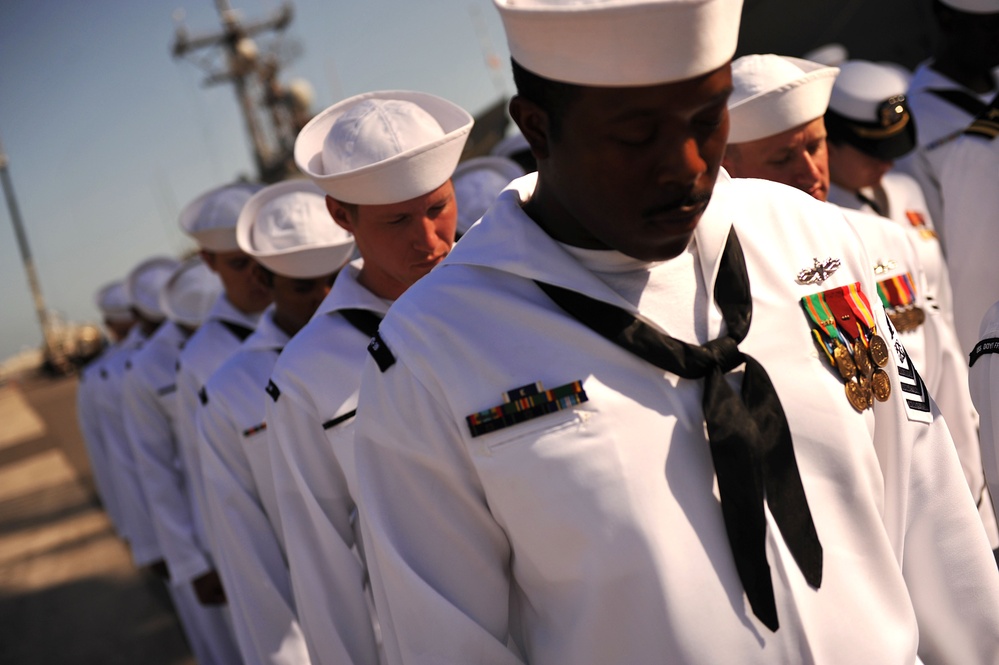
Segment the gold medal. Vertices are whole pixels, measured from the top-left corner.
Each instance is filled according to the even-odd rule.
[[[836,366],[842,378],[848,380],[852,378],[856,372],[856,366],[847,349],[838,339],[834,343],[834,352],[833,354]]]
[[[883,402],[887,401],[891,394],[891,384],[887,373],[878,368],[873,374],[871,380],[871,387],[875,398],[879,401]]]
[[[862,375],[869,377],[873,369],[872,362],[867,348],[866,348],[858,338],[854,345],[855,352],[854,357],[855,363],[857,368]]]
[[[847,398],[853,408],[859,412],[863,412],[868,406],[868,396],[863,390],[858,382],[854,381],[847,381],[844,386]]]
[[[866,400],[867,406],[869,407],[873,405],[874,398],[870,379],[866,376],[858,376],[857,381],[862,394]]]
[[[871,358],[878,367],[882,368],[887,365],[889,357],[889,349],[886,342],[878,334],[873,334],[870,341],[869,347]]]
[[[912,321],[913,319],[914,328],[917,327],[925,322],[925,313],[923,309],[917,306],[914,306],[911,311]]]

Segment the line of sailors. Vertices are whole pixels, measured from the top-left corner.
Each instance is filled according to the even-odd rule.
[[[473,118],[449,101],[422,92],[371,92],[340,101],[313,118],[296,140],[295,161],[305,177],[264,187],[242,182],[210,190],[184,208],[179,223],[200,249],[189,261],[152,257],[96,296],[114,345],[80,375],[79,414],[101,500],[138,567],[149,567],[165,579],[192,649],[199,663],[494,663],[723,662],[739,649],[739,662],[998,662],[999,580],[989,549],[999,549],[995,510],[985,482],[999,482],[993,414],[999,412],[999,304],[983,324],[970,391],[967,355],[980,339],[960,326],[999,297],[999,273],[984,226],[999,215],[999,113],[995,102],[949,126],[916,106],[923,89],[961,87],[925,66],[910,81],[893,67],[857,60],[833,66],[768,53],[733,61],[728,142],[712,200],[690,242],[665,262],[558,240],[560,227],[543,225],[539,192],[588,197],[557,179],[576,168],[552,157],[559,132],[530,109],[529,76],[597,90],[679,84],[705,76],[731,58],[738,29],[739,0],[571,2],[496,0],[520,74],[513,115],[523,130],[489,157],[459,161]],[[753,288],[754,328],[775,342],[801,328],[808,340],[788,342],[785,359],[751,334],[746,340],[780,392],[821,549],[822,588],[784,543],[794,540],[766,508],[772,609],[749,587],[730,525],[722,525],[702,418],[698,384],[666,371],[670,407],[650,415],[627,404],[651,400],[647,376],[524,286],[525,280],[569,288],[590,279],[589,296],[641,314],[679,338],[703,343],[733,323],[711,309],[710,285],[732,245],[710,249],[738,229]],[[940,152],[941,212],[932,212],[917,182],[891,169],[894,159]],[[671,420],[646,460],[602,447],[615,430],[648,432],[657,418]],[[995,0],[942,0],[939,11],[999,18]],[[635,469],[665,466],[668,490],[639,488]],[[649,63],[666,32],[677,38],[676,64]],[[872,489],[821,467],[839,464],[873,478]],[[688,465],[707,486],[688,489],[676,466]],[[627,54],[617,45],[618,28],[635,33]],[[789,276],[778,272],[805,253],[810,260]],[[530,143],[541,165],[516,163]],[[795,288],[793,323],[779,308]],[[716,221],[740,207],[750,222]],[[662,508],[658,526],[636,508]],[[946,262],[937,231],[946,214]]]

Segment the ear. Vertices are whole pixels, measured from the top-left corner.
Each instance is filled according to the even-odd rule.
[[[326,194],[325,201],[327,209],[336,224],[348,232],[354,234],[354,223],[350,215],[342,203],[330,196]]]
[[[210,270],[217,273],[217,253],[206,250],[200,250],[199,254],[202,260]]]
[[[510,114],[530,146],[536,160],[541,160],[547,158],[549,154],[549,116],[542,108],[532,101],[517,95],[512,98],[509,105]]]

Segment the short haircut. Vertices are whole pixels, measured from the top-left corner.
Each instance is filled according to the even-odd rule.
[[[561,136],[562,121],[568,108],[581,92],[581,86],[569,83],[548,79],[526,69],[511,58],[512,72],[518,95],[532,102],[542,109],[549,116],[549,124],[550,138],[554,141],[560,140]]]

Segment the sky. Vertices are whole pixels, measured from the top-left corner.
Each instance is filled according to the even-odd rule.
[[[191,36],[217,32],[221,26],[214,0],[0,0],[0,141],[9,160],[9,172],[47,309],[74,323],[100,322],[93,296],[101,286],[123,277],[143,259],[160,254],[179,256],[195,248],[176,225],[180,209],[203,192],[254,171],[246,132],[231,85],[203,86],[205,72],[189,59],[174,59],[170,53],[179,16]],[[476,114],[514,92],[502,24],[491,0],[293,0],[294,18],[284,35],[286,51],[301,51],[286,63],[280,80],[306,79],[315,91],[314,113],[350,95],[376,90],[413,89],[440,95]],[[834,40],[847,45],[852,57],[899,62],[911,67],[929,54],[931,20],[928,0],[849,0],[745,0],[738,53],[775,52],[793,56]],[[42,338],[7,204],[0,205],[0,361],[24,349],[40,347]],[[280,0],[228,0],[246,22],[266,19],[279,10]],[[490,54],[498,69],[486,66]]]
[[[133,266],[153,255],[179,256],[195,247],[176,225],[181,209],[204,191],[254,171],[246,132],[231,85],[203,86],[205,72],[189,59],[174,59],[170,53],[179,16],[192,36],[220,30],[215,0],[0,0],[0,140],[8,159],[8,171],[46,306],[65,320],[77,323],[100,322],[93,295],[106,283],[123,278]],[[315,113],[347,96],[372,90],[415,89],[448,98],[474,115],[513,90],[502,24],[490,0],[293,0],[294,18],[283,34],[287,46],[297,44],[300,55],[286,62],[280,80],[306,79],[315,91]],[[42,336],[6,199],[0,207],[0,361],[24,349],[41,346]],[[281,7],[277,0],[230,0],[246,22],[268,18]],[[492,71],[485,61],[491,52],[502,66]]]

